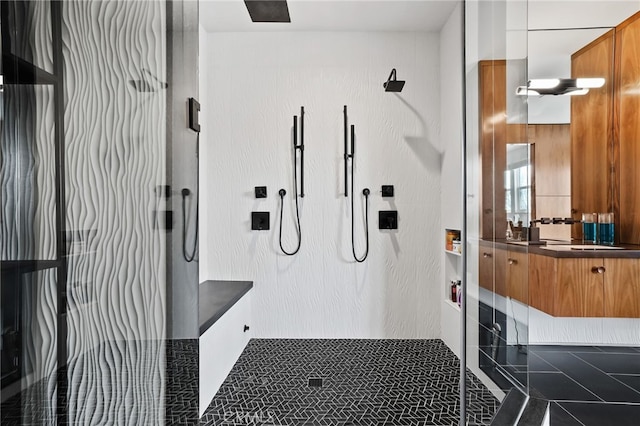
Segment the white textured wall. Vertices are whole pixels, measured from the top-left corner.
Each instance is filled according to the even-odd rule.
[[[440,112],[439,41],[438,34],[414,33],[202,33],[200,42],[202,114],[203,133],[200,152],[202,197],[201,210],[200,279],[254,280],[253,314],[255,337],[337,337],[424,338],[440,336],[442,233],[440,226],[440,172],[442,161],[439,133]],[[343,105],[348,105],[350,123],[356,125],[356,191],[359,195],[365,186],[372,190],[370,205],[370,256],[364,264],[356,264],[351,257],[350,219],[347,199],[343,195]],[[278,188],[286,188],[284,244],[291,250],[295,243],[292,203],[291,125],[293,114],[299,114],[300,106],[305,106],[305,198],[301,201],[302,247],[298,255],[289,258],[278,253]],[[383,209],[399,210],[399,230],[395,232],[377,230],[377,211]],[[266,210],[271,212],[271,231],[265,232],[250,231],[250,211]],[[406,84],[402,94],[385,93],[382,86],[394,66]],[[266,184],[270,196],[265,200],[254,200],[253,187]],[[395,199],[381,199],[381,184],[395,184]],[[364,243],[362,222],[357,220],[357,251],[362,254]],[[361,203],[357,202],[357,218],[362,218]]]
[[[69,314],[69,356],[73,357],[106,340],[163,339],[165,330],[165,231],[152,227],[152,211],[163,208],[163,200],[155,195],[155,187],[165,182],[166,100],[165,91],[137,92],[128,81],[142,79],[154,82],[142,69],[147,70],[162,81],[166,81],[164,64],[166,19],[162,2],[71,2],[63,8],[63,45],[65,85],[65,156],[66,230],[92,230],[95,234],[85,242],[83,261],[69,260],[68,285],[81,281],[87,282],[95,298],[95,303]],[[117,23],[109,33],[100,28]]]
[[[443,154],[441,198],[440,212],[442,225],[440,249],[444,249],[444,229],[462,229],[463,218],[462,211],[462,156],[463,104],[462,81],[463,76],[462,33],[462,8],[460,4],[452,13],[440,34],[440,59],[441,87],[446,88],[446,93],[441,98],[441,136],[443,143]],[[450,298],[450,280],[462,280],[462,257],[443,253],[443,275],[440,281],[442,306],[441,317],[441,333],[443,341],[459,356],[461,337],[460,310],[444,301]]]
[[[143,79],[156,83],[143,69],[147,70],[161,81],[166,81],[166,18],[164,1],[122,2],[109,1],[65,2],[63,6],[63,45],[65,82],[66,230],[92,230],[95,234],[84,243],[83,254],[69,257],[68,286],[84,282],[93,297],[88,303],[77,306],[67,315],[69,363],[69,413],[70,423],[95,424],[126,423],[125,419],[134,419],[141,424],[163,424],[164,413],[165,349],[158,341],[165,339],[166,231],[152,227],[152,211],[163,209],[165,200],[156,196],[155,187],[166,182],[166,92],[157,85],[154,92],[137,92],[129,81]],[[127,348],[107,343],[115,340],[138,341]],[[94,407],[120,407],[116,410],[102,410]],[[100,372],[122,370],[111,376]],[[152,341],[147,346],[140,341]],[[125,389],[137,389],[131,393]]]

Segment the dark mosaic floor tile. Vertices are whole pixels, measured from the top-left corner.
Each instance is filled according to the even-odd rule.
[[[279,424],[300,426],[306,424],[333,425],[457,425],[459,412],[459,361],[441,340],[315,339],[253,339],[248,345],[201,419],[203,425],[229,425],[229,416],[248,416],[272,413]],[[469,424],[488,424],[499,403],[477,378],[471,375],[467,383],[470,390]],[[310,377],[323,379],[323,387],[310,389],[308,381]]]
[[[58,374],[54,373],[30,386],[3,402],[0,408],[0,424],[30,425],[131,424],[147,424],[194,425],[198,423],[198,339],[185,340],[149,341],[116,341],[106,342],[81,356],[58,372],[67,380],[57,381]],[[64,399],[58,406],[58,394]]]

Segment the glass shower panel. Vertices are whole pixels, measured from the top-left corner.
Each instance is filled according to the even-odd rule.
[[[167,241],[171,231],[169,186],[167,121],[170,92],[167,45],[169,13],[165,1],[102,1],[7,1],[1,3],[2,55],[2,129],[0,175],[2,180],[1,283],[2,423],[21,424],[165,424],[173,408],[181,410],[177,418],[189,411],[184,406],[172,407],[168,388],[181,389],[168,365],[177,355],[177,345],[167,343],[167,264],[172,261]]]
[[[166,180],[166,11],[164,2],[77,1],[66,3],[62,10],[62,54],[64,58],[65,93],[64,184],[66,210],[65,225],[67,250],[67,350],[69,393],[69,421],[84,423],[127,422],[134,418],[145,424],[163,424],[165,415],[164,384],[166,380],[165,335],[166,229],[157,225],[156,217],[164,207],[165,199],[155,192]]]
[[[528,329],[528,236],[529,222],[535,215],[532,192],[531,150],[528,146],[526,101],[516,95],[516,88],[527,84],[526,54],[527,50],[527,2],[498,1],[466,2],[466,107],[467,215],[467,250],[466,353],[467,379],[466,405],[477,399],[472,382],[476,377],[486,385],[499,401],[513,387],[526,391],[528,384],[527,363]]]
[[[17,2],[3,2],[1,6],[2,19],[3,81],[0,91],[1,108],[0,177],[2,184],[2,227],[0,231],[1,288],[0,327],[2,334],[0,348],[2,422],[8,421],[6,405],[23,414],[20,419],[31,424],[38,424],[38,419],[56,416],[56,379],[59,323],[58,290],[57,217],[58,209],[56,194],[57,177],[56,164],[56,116],[55,93],[51,57],[51,14],[47,5]],[[37,51],[33,48],[41,41],[42,50]]]

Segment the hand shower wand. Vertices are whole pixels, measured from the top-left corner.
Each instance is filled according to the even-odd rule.
[[[192,192],[187,188],[183,188],[181,192],[182,200],[182,252],[184,260],[189,263],[195,260],[196,254],[198,247],[199,225],[199,152],[200,132],[201,128],[198,119],[198,111],[200,111],[200,104],[193,98],[189,98],[189,128],[196,132],[196,189],[195,194],[196,196],[195,233],[192,250],[188,251],[186,245],[187,234],[186,219],[186,199]]]
[[[300,120],[300,145],[297,145],[296,138],[296,124],[294,120],[294,154],[296,150],[300,150],[300,197],[304,199],[304,107],[301,107]]]
[[[355,261],[361,263],[365,261],[368,256],[369,248],[368,217],[368,198],[370,194],[370,190],[368,188],[364,188],[362,192],[365,198],[365,228],[366,248],[364,256],[359,259],[355,252],[355,242],[354,197],[354,186],[355,176],[354,172],[355,154],[355,125],[350,125],[351,143],[351,152],[347,152],[348,144],[348,135],[347,106],[345,105],[343,110],[344,122],[344,158],[345,180],[345,197],[348,197],[348,162],[351,158],[351,229],[352,253]]]
[[[300,124],[300,146],[297,142],[297,136],[298,132],[297,123],[298,117],[294,115],[293,124],[293,151],[294,187],[294,191],[296,214],[297,231],[298,241],[296,249],[292,252],[287,252],[284,248],[282,242],[282,236],[284,201],[284,197],[286,194],[286,189],[279,189],[280,203],[280,217],[279,240],[280,249],[285,255],[290,256],[295,255],[299,250],[301,246],[301,231],[299,210],[297,176],[298,166],[296,155],[298,149],[300,151],[300,179],[301,183],[300,188],[300,198],[304,197],[304,107],[301,107]]]

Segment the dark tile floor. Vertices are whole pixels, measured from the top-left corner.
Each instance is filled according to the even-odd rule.
[[[640,348],[629,347],[563,346],[533,346],[528,347],[529,383],[532,390],[553,401],[552,407],[552,425],[592,426],[615,425],[640,425]]]
[[[354,426],[399,425],[458,425],[459,407],[459,361],[441,340],[416,340],[252,339],[201,419],[202,425],[228,426],[240,424],[301,426],[308,425]],[[468,419],[470,425],[488,424],[499,403],[481,382],[469,372],[468,386],[469,390]],[[321,386],[313,386],[309,379],[321,379]]]
[[[0,424],[6,425],[198,425],[198,339],[185,340],[108,342],[83,355],[58,372],[65,377],[61,381],[53,374],[5,400],[0,407]]]

